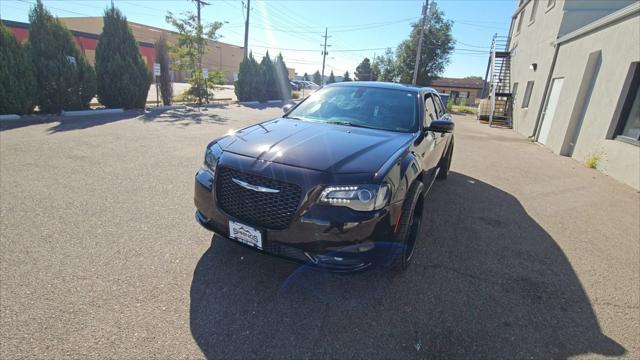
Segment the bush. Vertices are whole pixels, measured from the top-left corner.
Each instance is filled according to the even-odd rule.
[[[33,63],[36,80],[37,104],[44,113],[56,113],[62,110],[72,110],[87,109],[96,91],[96,80],[94,70],[87,62],[78,49],[71,33],[43,7],[42,1],[38,0],[29,15],[31,25],[28,45],[29,49],[29,55]]]
[[[35,76],[33,70],[33,65],[29,57],[27,48],[18,42],[11,31],[0,21],[0,114],[25,114],[29,113],[33,110],[35,103]]]
[[[447,103],[447,110],[450,114],[453,110],[453,106],[454,100],[452,97],[450,97]]]
[[[106,9],[104,15],[104,25],[103,30],[98,39],[98,44],[96,48],[96,71],[98,82],[98,100],[108,108],[144,108],[151,81],[151,75],[140,54],[137,42],[133,36],[126,19],[118,9],[112,3],[111,7]]]
[[[226,82],[226,78],[223,72],[221,71],[210,71],[208,75],[207,81],[208,87],[210,91],[217,85],[224,85]]]
[[[164,35],[162,35],[155,45],[155,56],[156,62],[160,64],[161,75],[157,78],[158,86],[163,103],[165,106],[171,105],[173,96],[173,89],[170,70],[170,61],[167,44]]]

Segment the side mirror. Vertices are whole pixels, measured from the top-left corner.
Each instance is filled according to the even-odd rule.
[[[455,126],[454,122],[447,120],[434,120],[426,130],[443,133],[448,133],[453,132]]]
[[[286,104],[282,107],[282,109],[285,114],[289,112],[294,106],[294,104],[290,103]]]

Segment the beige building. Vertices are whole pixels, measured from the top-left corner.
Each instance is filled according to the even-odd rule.
[[[582,162],[592,159],[599,170],[635,188],[640,190],[640,114],[639,109],[640,65],[640,3],[632,0],[520,0],[512,19],[512,28],[510,36],[511,76],[513,95],[513,126],[516,131],[530,137],[559,155],[568,156]]]
[[[429,86],[435,89],[440,93],[450,95],[450,99],[455,105],[459,105],[464,102],[468,106],[477,106],[477,100],[480,96],[485,84],[484,80],[477,78],[440,78],[430,82]]]
[[[238,46],[216,41],[208,41],[208,45],[203,60],[203,67],[211,71],[218,70],[223,71],[229,84],[233,83],[234,75],[238,73],[240,64],[243,59],[243,47]],[[129,25],[136,40],[140,42],[151,43],[155,43],[163,33],[169,43],[173,43],[177,41],[178,34],[174,32],[163,29],[132,22],[128,21]],[[101,34],[103,27],[103,17],[64,17],[59,19],[71,30],[95,34]],[[174,81],[180,82],[185,80],[188,74],[178,71],[173,71],[173,75]],[[96,56],[93,54],[85,54],[91,60]]]

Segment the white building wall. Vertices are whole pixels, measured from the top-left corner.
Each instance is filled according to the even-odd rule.
[[[557,61],[552,78],[565,78],[560,103],[557,108],[546,145],[554,152],[560,154],[563,148],[567,148],[567,132],[571,118],[581,117],[575,111],[584,111],[579,136],[573,150],[572,158],[582,162],[593,153],[599,157],[598,169],[619,180],[640,190],[640,147],[613,139],[607,139],[607,133],[612,123],[614,112],[624,84],[630,64],[640,60],[640,18],[637,12],[636,15],[560,45]],[[583,109],[577,109],[573,106],[579,99],[579,90],[589,55],[601,50],[601,62],[595,78],[589,100]]]

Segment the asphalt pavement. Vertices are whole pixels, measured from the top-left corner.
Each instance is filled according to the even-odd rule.
[[[2,123],[0,130],[0,358],[381,358],[386,359],[495,358],[640,357],[640,195],[635,190],[570,159],[560,157],[506,129],[491,129],[468,116],[457,116],[456,143],[450,179],[435,184],[426,199],[423,226],[414,264],[403,274],[391,274],[378,269],[347,275],[320,272],[246,249],[203,230],[193,220],[193,177],[209,141],[230,131],[281,114],[279,107],[247,107],[230,104],[202,111],[176,110],[154,115],[135,113],[40,123]]]

